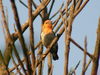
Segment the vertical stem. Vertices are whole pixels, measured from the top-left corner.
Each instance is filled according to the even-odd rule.
[[[67,25],[66,24],[68,23],[64,24],[65,28],[65,55],[64,68],[64,75],[68,75],[68,66],[69,54],[69,45],[70,47],[69,43],[69,39],[68,35],[69,37],[67,30]],[[68,0],[66,2],[66,15],[67,17],[68,9],[67,11],[68,7],[68,1],[67,3]],[[67,21],[66,20],[66,22],[67,22]],[[69,25],[68,24],[68,26],[69,26]]]
[[[31,54],[32,58],[32,67],[31,65],[33,73],[34,75],[35,73],[34,74],[35,70],[34,72],[35,64],[35,58],[34,45],[34,29],[32,23],[33,23],[32,18],[32,0],[28,0],[28,8],[29,20],[29,24],[30,36],[30,43],[32,55]]]
[[[85,71],[86,61],[86,57],[87,45],[87,38],[85,36],[84,47],[85,47],[84,54],[84,58],[82,71],[82,75],[85,75]]]
[[[44,62],[41,62],[38,67],[38,75],[42,75],[43,63]],[[43,52],[43,45],[40,45],[40,47],[38,51],[39,59],[41,59],[40,55],[41,56]]]
[[[43,68],[43,62],[41,62],[38,67],[38,75],[42,75],[43,73],[42,74]],[[41,59],[41,56],[43,52],[43,45],[41,44],[38,51],[38,54],[40,58],[38,59]],[[41,28],[41,32],[42,32],[42,28],[43,22],[42,20]],[[43,16],[43,11],[42,13],[42,18]],[[40,37],[40,39],[41,39],[41,38]]]
[[[49,53],[48,56],[48,75],[52,75],[52,70],[51,72],[52,68],[52,62],[51,53]]]
[[[97,75],[98,68],[99,62],[100,50],[100,17],[99,20],[97,32],[97,38],[95,48],[94,54],[95,60],[94,58],[92,68],[91,75]]]
[[[70,44],[70,38],[72,30],[72,25],[74,17],[73,19],[73,13],[74,9],[73,8],[73,4],[70,9],[70,10],[69,14],[70,12],[68,21],[68,25],[67,29],[65,25],[66,30],[64,31],[66,31],[65,34],[65,56],[64,69],[64,75],[68,75],[68,70],[69,58]],[[67,12],[66,11],[66,13],[67,13]],[[67,21],[66,20],[66,22],[67,22]]]

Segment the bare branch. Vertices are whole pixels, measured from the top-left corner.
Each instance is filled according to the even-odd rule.
[[[82,4],[83,0],[78,0],[80,1],[76,2],[77,4],[75,10],[76,11],[79,9]]]
[[[58,11],[51,16],[50,19],[50,20],[56,16],[62,8],[64,5],[64,3],[62,3],[62,4]]]
[[[43,52],[43,46],[42,43],[39,47],[38,45],[39,49],[37,55],[38,55],[37,59],[41,59],[41,56]],[[41,62],[38,67],[38,75],[42,75],[43,73],[43,62]]]
[[[8,25],[6,19],[3,6],[2,1],[3,0],[0,0],[0,8],[2,16],[2,20],[4,25],[3,28],[5,29],[4,33],[6,37],[5,36],[6,42],[6,48],[4,54],[4,59],[5,63],[7,66],[8,68],[8,64],[10,59],[10,54],[12,54],[12,52],[11,45],[8,44],[12,43],[9,41],[11,41],[10,37],[11,39],[9,28],[8,30]]]
[[[34,31],[32,18],[32,0],[28,0],[28,8],[29,20],[29,26],[30,34],[29,32],[30,36],[29,38],[30,38],[31,53],[32,58],[31,56],[32,60],[32,64],[29,64],[33,66],[30,66],[30,69],[33,71],[33,75],[35,71],[34,72],[35,64],[35,56],[34,43]],[[31,69],[31,68],[32,68],[33,69]]]
[[[19,0],[19,2],[27,8],[29,7],[23,2],[21,1],[23,0]]]
[[[86,69],[87,70],[89,66],[92,61],[92,60],[91,58],[87,64],[86,64],[84,72],[85,71],[86,73]]]
[[[55,2],[55,0],[52,0],[52,2],[49,10],[48,15],[50,15],[53,8],[53,6]]]
[[[22,75],[19,69],[20,68],[18,68],[16,63],[12,55],[11,54],[13,65],[14,63],[14,67],[17,67],[16,70],[18,71],[16,72],[20,74],[18,75]]]
[[[64,62],[64,75],[67,75],[68,73],[69,52],[70,52],[70,39],[69,36],[71,36],[71,32],[72,32],[72,23],[73,23],[73,19],[75,19],[73,18],[73,14],[74,12],[73,11],[74,11],[73,8],[71,5],[70,12],[69,12],[70,14],[69,14],[69,19],[65,21],[66,22],[66,24],[64,25],[65,26],[65,32],[66,34],[65,34],[65,62]],[[66,13],[68,12],[68,11]],[[67,23],[67,22],[69,22]],[[68,4],[67,4],[68,5]],[[68,7],[68,6],[67,7]],[[67,16],[66,16],[67,17]],[[68,25],[67,25],[68,24]]]
[[[85,37],[84,46],[85,47],[84,50],[85,48],[84,53],[84,58],[82,71],[82,75],[85,75],[85,71],[86,61],[86,57],[87,45],[87,37]]]
[[[83,48],[76,42],[71,38],[70,37],[71,42],[75,45],[82,51],[84,52],[84,48]],[[92,59],[94,59],[94,56],[86,51],[86,54]]]
[[[32,1],[32,3],[35,9],[37,9],[37,7],[38,7],[34,1]],[[39,14],[42,19],[42,16],[40,12]]]
[[[67,43],[68,39],[67,37],[68,37],[67,33],[67,29],[68,25],[66,22],[65,18],[63,16],[61,11],[61,17],[64,24],[65,30],[65,56],[64,69],[64,75],[67,75],[68,73],[68,59],[69,53],[68,55],[69,51],[67,45],[68,41]],[[68,52],[67,53],[67,51],[68,51]]]
[[[9,72],[7,66],[4,61],[3,55],[2,54],[0,49],[0,75],[9,75]],[[1,5],[1,1],[0,3]]]
[[[52,62],[51,53],[49,53],[48,56],[48,75],[52,75]]]
[[[74,17],[76,17],[78,15],[88,2],[90,0],[86,0],[76,12],[75,10]]]
[[[75,68],[71,70],[68,74],[69,75],[74,75],[72,74],[76,75],[76,73],[75,72],[78,67],[80,63],[80,60],[75,67]]]
[[[91,75],[97,75],[98,67],[99,62],[100,50],[100,17],[99,20],[97,32],[97,36],[95,48],[94,55],[95,59],[93,61],[92,70],[91,71]]]

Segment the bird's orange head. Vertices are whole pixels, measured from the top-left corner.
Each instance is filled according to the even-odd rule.
[[[48,20],[46,20],[43,25],[43,32],[44,32],[48,33],[52,31],[52,21]]]
[[[48,20],[46,20],[43,25],[44,28],[51,28],[52,30],[52,21]]]

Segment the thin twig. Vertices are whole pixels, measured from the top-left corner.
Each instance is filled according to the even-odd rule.
[[[75,10],[76,11],[79,9],[82,4],[83,0],[79,0],[77,3]]]
[[[49,53],[48,56],[48,75],[52,75],[52,60],[51,53]]]
[[[64,5],[64,3],[62,3],[62,4],[58,11],[51,16],[50,19],[50,20],[56,16],[62,8]]]
[[[29,7],[23,2],[21,1],[23,0],[19,0],[19,2],[27,8]]]
[[[35,9],[37,9],[37,6],[35,2],[33,1],[35,0],[32,0],[32,3]]]
[[[32,3],[35,9],[37,9],[37,7],[38,7],[34,1],[32,1]],[[42,16],[40,12],[39,14],[42,19]]]
[[[84,58],[82,71],[82,75],[85,75],[85,71],[86,61],[86,57],[87,45],[87,37],[85,37],[84,46],[84,50],[85,48],[84,53]]]
[[[76,42],[70,37],[71,42],[75,45],[82,51],[84,52],[84,48],[83,48]],[[86,51],[86,54],[92,59],[94,59],[94,56]]]
[[[68,74],[69,75],[73,75],[73,73],[76,74],[75,72],[78,67],[80,63],[80,60],[75,67],[75,68],[71,70]]]
[[[56,0],[52,0],[52,2],[49,10],[48,15],[50,15],[54,5],[55,1]]]
[[[89,66],[92,61],[92,60],[91,58],[87,64],[86,64],[84,72],[85,71],[86,73],[86,69],[87,70]]]
[[[89,1],[90,0],[86,0],[76,12],[75,10],[74,17],[76,17],[78,15],[85,6]]]
[[[18,66],[17,65],[12,55],[11,54],[12,60],[12,61],[14,65],[14,66],[18,68],[15,69],[18,71],[16,72],[20,74],[18,75],[22,75],[18,67],[17,67]]]

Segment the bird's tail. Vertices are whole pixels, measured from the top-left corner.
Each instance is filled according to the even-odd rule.
[[[54,60],[58,60],[59,58],[57,53],[52,53],[53,59]]]

